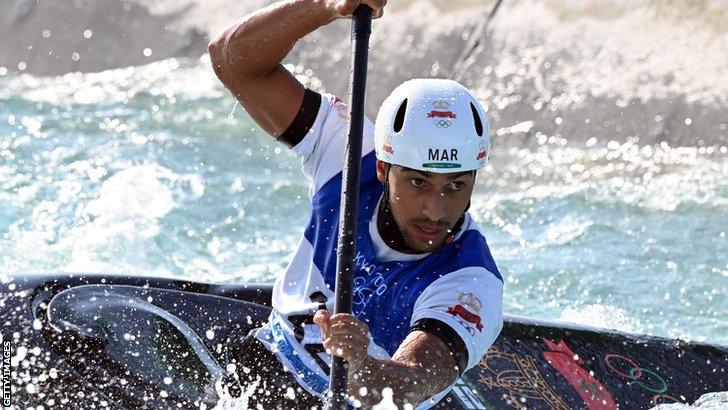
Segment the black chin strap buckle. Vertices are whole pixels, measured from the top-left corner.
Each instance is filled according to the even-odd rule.
[[[450,235],[446,238],[445,243],[448,244],[452,243],[454,240],[456,235],[460,230],[461,229],[463,224],[464,224],[465,214],[468,210],[470,206],[470,202],[469,202],[462,214],[456,223],[451,230]]]

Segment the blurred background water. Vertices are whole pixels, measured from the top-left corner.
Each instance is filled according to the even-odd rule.
[[[300,161],[264,134],[216,81],[206,58],[196,59],[167,59],[142,66],[87,74],[77,73],[46,77],[5,72],[0,78],[0,273],[74,271],[161,275],[208,282],[270,282],[284,269],[310,215],[306,181],[299,170]],[[528,121],[508,127],[495,127],[492,160],[486,172],[480,173],[471,211],[482,227],[506,281],[505,312],[728,345],[728,239],[728,148],[719,144],[673,148],[667,143],[641,144],[634,138],[609,139],[589,137],[570,143],[563,135],[536,132]],[[312,85],[320,83],[305,72],[301,79]],[[529,144],[518,143],[525,132],[530,134]],[[498,107],[484,99],[492,114]]]

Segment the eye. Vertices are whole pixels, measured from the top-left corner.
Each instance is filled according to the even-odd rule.
[[[453,191],[460,191],[464,189],[466,184],[464,182],[458,181],[453,181],[448,184],[448,188]]]
[[[420,187],[424,185],[424,180],[421,178],[413,178],[409,181],[412,186],[416,187]]]

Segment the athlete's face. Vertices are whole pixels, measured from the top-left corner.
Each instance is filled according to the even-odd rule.
[[[455,173],[433,173],[414,170],[392,164],[388,176],[390,206],[393,216],[409,246],[417,252],[430,252],[441,247],[469,203],[475,182],[474,173],[470,171]],[[377,160],[377,177],[383,183],[386,177],[386,164]]]

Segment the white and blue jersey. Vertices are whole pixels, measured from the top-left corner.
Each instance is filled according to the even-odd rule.
[[[415,329],[435,332],[453,351],[461,372],[477,364],[498,335],[502,327],[502,294],[503,282],[484,237],[468,213],[452,241],[437,252],[421,254],[403,254],[392,249],[380,238],[376,219],[384,188],[376,177],[372,122],[365,120],[354,279],[353,314],[368,325],[371,339],[369,355],[380,358],[391,358],[408,333]],[[257,332],[258,339],[274,353],[307,391],[321,398],[327,388],[330,358],[324,351],[319,327],[312,322],[313,314],[324,305],[333,312],[342,171],[346,137],[346,106],[337,98],[307,91],[302,110],[292,126],[301,121],[302,113],[308,109],[309,120],[292,150],[302,158],[304,173],[311,182],[311,217],[292,260],[283,275],[276,280],[273,293],[273,310],[268,323]],[[447,390],[438,394],[418,408],[426,408],[444,395]]]

